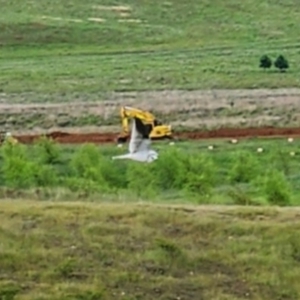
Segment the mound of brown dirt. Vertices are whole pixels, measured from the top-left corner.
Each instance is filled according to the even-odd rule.
[[[233,138],[266,137],[271,137],[300,136],[300,128],[282,128],[264,127],[259,128],[223,128],[215,130],[206,131],[184,132],[174,133],[174,137],[180,139],[189,139],[194,140],[212,138]],[[97,144],[107,143],[111,143],[115,142],[119,133],[69,133],[57,131],[45,135],[59,143],[68,144],[96,143]],[[20,142],[25,143],[31,143],[40,137],[40,135],[21,135],[16,137]]]

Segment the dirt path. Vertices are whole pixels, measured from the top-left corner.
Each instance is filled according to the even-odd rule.
[[[76,101],[70,99],[73,95],[34,95],[30,94],[16,95],[0,94],[0,126],[4,126],[16,133],[22,133],[50,131],[73,131],[76,127],[86,131],[113,132],[120,127],[119,108],[123,105],[129,105],[151,111],[164,122],[171,123],[173,127],[183,127],[187,129],[212,129],[220,127],[251,127],[255,126],[296,127],[300,122],[300,89],[287,89],[265,90],[218,90],[196,91],[160,91],[111,93],[101,97],[96,95],[84,94],[77,95]],[[43,103],[31,103],[37,98],[41,98]]]
[[[27,94],[18,95],[0,94],[0,126],[6,131],[10,131],[26,143],[30,142],[40,134],[48,134],[61,143],[77,143],[90,142],[99,143],[114,142],[121,128],[121,121],[119,117],[119,108],[123,105],[128,105],[148,110],[154,113],[159,120],[172,125],[175,134],[178,138],[187,139],[218,138],[218,137],[233,138],[256,136],[299,136],[300,132],[298,128],[300,121],[300,89],[277,89],[271,90],[262,89],[258,90],[220,90],[186,91],[175,90],[169,91],[157,91],[110,93],[99,99],[96,95],[87,94],[77,95],[76,101],[70,101],[71,95],[43,95],[44,103],[31,103],[39,95]]]
[[[175,139],[188,140],[195,140],[219,138],[237,138],[262,137],[300,137],[300,128],[274,128],[263,127],[259,128],[225,128],[214,130],[208,131],[186,132],[179,132],[174,134]],[[57,132],[53,132],[45,135],[51,138],[57,142],[65,144],[80,144],[88,142],[98,144],[111,143],[115,143],[118,133],[77,133]],[[25,143],[31,143],[35,140],[41,135],[36,134],[34,135],[20,135],[16,136],[20,142]]]

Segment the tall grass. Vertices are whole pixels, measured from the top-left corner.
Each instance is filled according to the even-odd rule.
[[[285,171],[287,166],[293,162],[288,156],[286,163],[280,168],[281,158],[276,149],[267,155],[262,156],[246,148],[236,148],[235,152],[215,153],[193,150],[187,151],[183,148],[177,147],[167,147],[161,149],[159,159],[153,164],[144,164],[132,161],[112,161],[110,156],[122,150],[114,148],[101,149],[93,144],[85,144],[68,150],[48,139],[42,138],[33,145],[29,146],[19,144],[13,147],[6,143],[1,149],[1,155],[0,184],[3,189],[8,188],[14,190],[23,191],[35,189],[53,191],[63,189],[76,194],[82,198],[94,197],[101,199],[111,195],[112,199],[120,195],[131,195],[137,199],[146,199],[172,201],[180,199],[200,203],[222,202],[242,204],[266,204],[285,205],[296,204],[297,185],[293,180],[298,170],[292,170],[288,175]]]

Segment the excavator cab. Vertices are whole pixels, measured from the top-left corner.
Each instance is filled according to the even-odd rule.
[[[142,120],[145,125],[150,127],[150,138],[155,140],[158,139],[163,139],[167,138],[172,139],[172,133],[171,126],[163,124],[162,122],[156,119],[154,115],[147,111],[144,111],[136,108],[125,106],[121,108],[120,114],[122,122],[122,130],[121,134],[117,137],[117,143],[120,144],[126,143],[130,136],[129,129],[129,119],[132,118],[137,117]]]

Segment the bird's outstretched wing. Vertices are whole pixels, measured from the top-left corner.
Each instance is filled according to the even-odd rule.
[[[131,153],[148,150],[151,144],[151,142],[149,136],[152,129],[151,126],[147,126],[138,118],[134,118],[133,121],[131,133],[131,137],[129,145],[129,152]]]

